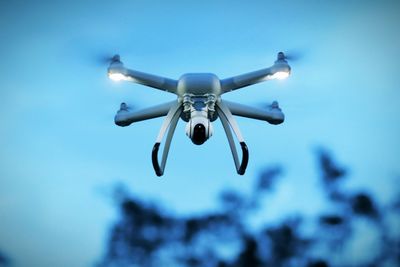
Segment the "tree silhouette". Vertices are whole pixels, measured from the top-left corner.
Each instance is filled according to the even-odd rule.
[[[8,257],[0,251],[0,267],[3,267],[10,266],[11,263]]]
[[[115,191],[115,201],[119,209],[120,216],[110,231],[105,254],[97,265],[102,267],[121,266],[183,266],[220,267],[297,266],[317,267],[336,266],[400,266],[399,245],[399,232],[393,231],[400,219],[399,198],[387,207],[380,205],[369,192],[345,190],[343,185],[348,175],[347,169],[336,162],[328,151],[320,148],[316,154],[320,173],[321,187],[332,209],[322,212],[315,218],[306,217],[300,214],[291,215],[279,222],[266,222],[260,227],[256,228],[248,223],[264,207],[260,200],[264,194],[273,194],[275,186],[282,176],[282,167],[272,166],[264,169],[256,179],[251,194],[245,195],[234,190],[225,190],[220,193],[220,209],[200,215],[183,217],[170,214],[157,206],[146,203],[128,193],[124,187],[118,186]],[[360,222],[366,222],[369,226],[368,230],[378,233],[379,238],[376,242],[376,250],[369,258],[362,255],[348,256],[352,244],[357,243]],[[303,225],[313,225],[311,232],[302,230]]]

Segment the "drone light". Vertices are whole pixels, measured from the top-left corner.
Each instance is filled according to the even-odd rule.
[[[275,73],[270,77],[274,79],[278,79],[280,80],[284,79],[288,77],[290,73],[287,71],[279,71]]]
[[[115,81],[119,81],[128,80],[128,79],[129,78],[124,75],[120,73],[114,72],[113,73],[109,73],[108,75],[111,80]]]

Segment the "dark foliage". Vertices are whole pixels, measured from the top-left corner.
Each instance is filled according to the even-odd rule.
[[[333,226],[339,226],[343,224],[345,220],[342,216],[334,214],[329,214],[331,215],[322,215],[320,218],[320,223],[323,224]]]
[[[4,255],[1,251],[0,254],[0,266],[5,266],[3,267],[10,266],[10,259],[9,261],[8,257],[5,256],[5,253]]]
[[[307,266],[308,267],[329,267],[328,263],[326,261],[322,260],[319,259],[319,260],[310,261]]]
[[[244,245],[242,250],[237,260],[236,261],[237,266],[251,266],[258,267],[262,265],[262,263],[259,258],[258,251],[258,244],[256,240],[252,237],[249,236],[244,238]]]
[[[269,261],[269,266],[287,266],[291,259],[303,258],[303,253],[312,242],[301,236],[299,229],[300,221],[296,220],[289,220],[291,221],[284,222],[280,225],[276,227],[270,227],[265,230],[265,234],[268,236],[270,243],[270,251],[273,255]]]
[[[387,209],[381,208],[371,194],[364,192],[353,192],[343,189],[344,178],[347,172],[344,167],[338,165],[327,151],[322,149],[317,153],[323,191],[334,210],[323,212],[315,218],[307,218],[299,214],[290,216],[284,220],[276,222],[266,222],[260,227],[250,226],[249,221],[261,211],[267,209],[261,200],[265,195],[273,193],[274,187],[282,173],[282,169],[278,167],[265,168],[256,179],[251,194],[245,195],[234,190],[225,190],[219,196],[221,208],[215,211],[194,216],[181,217],[166,213],[156,205],[150,205],[133,197],[120,187],[116,191],[115,198],[120,211],[120,217],[111,229],[105,255],[98,265],[103,267],[120,266],[141,266],[145,267],[160,266],[227,267],[295,266],[314,267],[347,266],[400,266],[399,245],[399,238],[391,235],[388,230],[389,226],[385,219],[389,214],[399,216],[397,201]],[[358,220],[368,220],[380,236],[380,249],[374,257],[357,265],[354,260],[350,263],[341,260],[341,256],[346,253],[346,246],[355,234]],[[315,226],[313,231],[304,231],[302,227],[312,222]]]
[[[330,185],[345,177],[346,172],[345,168],[342,167],[337,165],[333,160],[329,153],[324,149],[320,149],[318,150],[319,158],[319,163],[321,171],[321,177],[326,184]]]
[[[273,188],[273,186],[276,182],[276,180],[282,172],[282,171],[281,167],[277,166],[274,167],[268,168],[267,168],[262,171],[261,171],[256,188],[258,190],[272,190]]]
[[[334,161],[329,152],[326,149],[320,148],[317,151],[319,169],[320,171],[321,181],[324,187],[325,192],[327,196],[331,201],[344,202],[348,201],[345,194],[341,188],[344,178],[346,177],[347,171],[345,167],[341,166]]]
[[[352,208],[354,213],[357,214],[361,215],[374,217],[378,216],[378,212],[373,201],[370,196],[365,193],[359,193],[355,195],[354,195],[352,199]]]

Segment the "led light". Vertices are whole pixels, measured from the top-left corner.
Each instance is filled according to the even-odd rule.
[[[289,72],[283,71],[279,71],[275,73],[271,76],[271,78],[276,79],[281,79],[279,80],[287,78],[289,76]]]
[[[120,73],[109,73],[109,78],[113,80],[114,81],[118,81],[127,80],[127,77],[124,75]]]

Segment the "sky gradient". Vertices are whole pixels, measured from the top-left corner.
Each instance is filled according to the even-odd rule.
[[[172,213],[185,214],[213,208],[217,192],[227,187],[248,191],[255,175],[265,165],[282,164],[285,169],[285,182],[279,186],[265,217],[272,220],[297,209],[313,215],[323,204],[317,192],[318,184],[313,151],[320,146],[328,147],[339,160],[349,166],[352,178],[349,186],[366,188],[385,202],[396,192],[394,188],[400,174],[399,63],[400,55],[399,18],[400,6],[398,1],[244,1],[117,1],[64,1],[0,1],[0,7],[0,137],[0,249],[10,256],[16,266],[90,266],[102,253],[108,227],[116,214],[107,195],[112,185],[118,181],[127,184],[133,192],[145,198],[161,201]],[[172,100],[174,95],[135,84],[109,82],[106,73],[107,65],[98,63],[96,56],[118,54],[127,67],[176,79],[186,72],[212,72],[223,78],[270,66],[279,51],[298,51],[303,55],[299,61],[291,62],[292,76],[283,81],[269,81],[224,95],[224,99],[255,105],[278,100],[287,120],[278,126],[241,118],[237,119],[250,151],[250,160],[246,176],[237,176],[222,126],[218,120],[214,124],[214,136],[202,146],[194,146],[184,133],[185,124],[180,121],[176,130],[163,178],[155,176],[150,160],[151,150],[162,122],[162,118],[135,124],[125,128],[117,127],[112,120],[122,101],[140,108]]]

